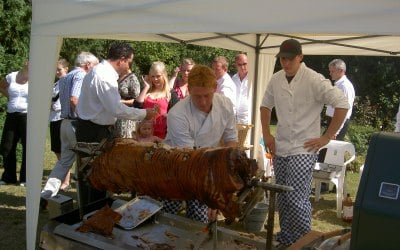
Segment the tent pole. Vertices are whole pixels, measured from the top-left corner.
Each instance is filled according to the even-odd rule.
[[[253,97],[256,97],[258,92],[259,87],[258,84],[258,75],[259,65],[260,45],[260,34],[256,34],[256,35],[255,58],[254,63],[253,92]],[[252,158],[254,157],[256,148],[255,147],[258,142],[255,139],[255,129],[251,129],[251,143],[249,144],[254,145],[254,146],[250,153],[250,157]],[[256,124],[257,119],[256,118],[257,110],[258,106],[253,104],[252,107],[252,116],[251,121],[252,119],[252,124]]]

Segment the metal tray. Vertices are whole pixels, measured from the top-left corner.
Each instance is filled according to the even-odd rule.
[[[115,209],[115,211],[122,215],[121,220],[116,224],[125,230],[129,230],[133,229],[148,219],[162,209],[162,203],[151,198],[147,196],[139,196],[134,199]]]

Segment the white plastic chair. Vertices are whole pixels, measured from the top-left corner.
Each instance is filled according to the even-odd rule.
[[[321,163],[317,162],[314,169],[313,174],[313,179],[315,183],[315,202],[319,201],[320,197],[321,186],[321,182],[332,182],[337,186],[336,190],[337,217],[340,218],[341,216],[342,201],[345,193],[345,180],[346,166],[355,159],[355,149],[353,144],[348,142],[333,140],[319,150],[325,148],[327,149],[324,161],[325,162]],[[347,161],[345,157],[351,157]],[[349,155],[347,156],[346,153],[347,151]]]

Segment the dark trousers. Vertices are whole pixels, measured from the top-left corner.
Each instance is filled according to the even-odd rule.
[[[78,119],[76,122],[76,136],[77,142],[101,142],[102,139],[111,137],[111,126],[109,125],[99,125],[87,120]]]
[[[350,121],[349,119],[346,119],[342,128],[339,132],[337,136],[336,135],[336,140],[343,141],[344,141],[345,136],[348,129],[348,128]],[[329,124],[330,123],[331,119],[332,118],[328,119]]]
[[[27,113],[22,113],[17,112],[15,113],[7,113],[6,118],[4,125],[0,148],[0,153],[3,158],[4,171],[1,180],[7,183],[17,183],[17,178],[16,169],[17,167],[16,150],[18,142],[21,141],[23,151],[22,160],[19,178],[20,182],[26,182],[26,140],[27,118]]]
[[[77,142],[84,142],[88,143],[95,142],[101,142],[105,138],[109,138],[111,135],[110,125],[99,125],[87,120],[78,119],[78,120],[72,122],[73,126],[77,129],[75,131]],[[78,202],[83,212],[87,208],[89,204],[96,202],[100,200],[104,200],[108,197],[106,191],[101,191],[94,188],[88,184],[84,173],[77,173],[78,181]],[[77,162],[80,162],[79,158]]]

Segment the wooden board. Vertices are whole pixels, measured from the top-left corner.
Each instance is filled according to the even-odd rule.
[[[310,231],[310,232],[298,240],[288,248],[286,249],[289,250],[301,250],[301,248],[305,246],[311,242],[312,241],[317,239],[324,234],[322,232],[314,231]]]

